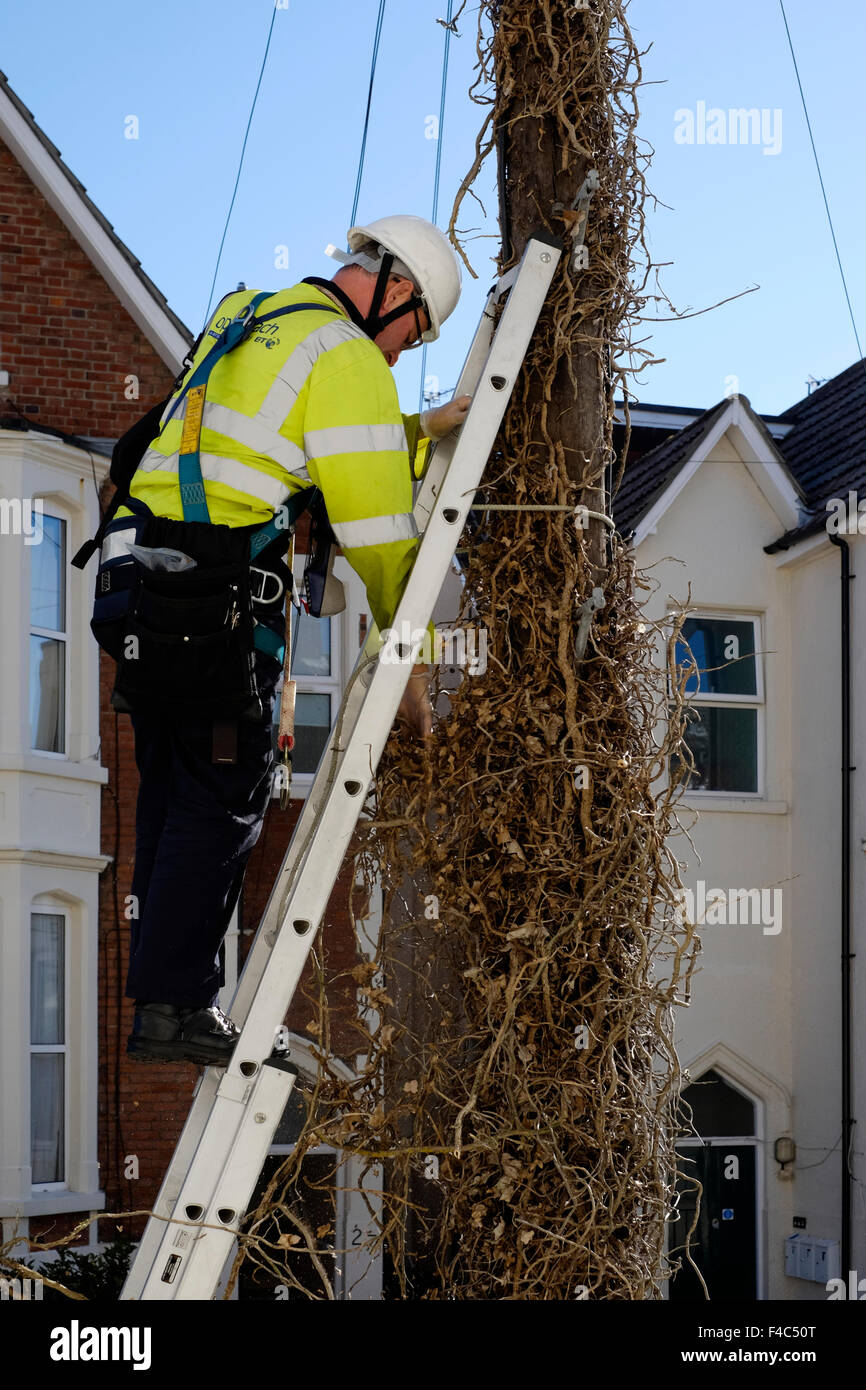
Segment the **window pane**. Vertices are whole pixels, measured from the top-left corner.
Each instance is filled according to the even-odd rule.
[[[64,687],[65,667],[65,643],[57,640],[30,635],[30,720],[32,749],[64,753],[65,697]]]
[[[751,1136],[755,1134],[755,1106],[749,1099],[729,1085],[719,1073],[711,1068],[682,1091],[683,1098],[692,1108],[694,1129],[703,1137]]]
[[[39,514],[34,512],[34,521],[37,525],[36,542],[29,548],[31,557],[31,626],[65,632],[65,576],[66,522],[56,517],[44,515],[39,526]]]
[[[695,768],[687,784],[689,789],[756,793],[758,789],[757,764],[757,709],[697,706],[688,711],[685,741],[693,756]],[[672,760],[672,771],[676,770],[680,761],[676,756]]]
[[[273,1206],[255,1233],[267,1246],[271,1267],[266,1270],[249,1260],[243,1261],[238,1280],[239,1300],[274,1302],[276,1288],[282,1284],[285,1288],[287,1301],[309,1301],[304,1290],[319,1300],[325,1297],[325,1285],[302,1239],[296,1249],[285,1249],[285,1239],[297,1234],[296,1226],[282,1214],[287,1208],[300,1218],[314,1234],[319,1264],[332,1288],[336,1270],[335,1245],[342,1246],[343,1238],[337,1239],[337,1161],[333,1153],[308,1153],[303,1158],[294,1180],[287,1188],[284,1207]],[[268,1154],[250,1204],[252,1210],[261,1201],[267,1187],[286,1160],[285,1155]],[[283,1248],[279,1248],[281,1235],[284,1239]],[[302,1287],[296,1288],[293,1279]]]
[[[757,695],[757,679],[755,649],[755,625],[750,621],[694,617],[686,620],[682,629],[683,641],[677,641],[676,660],[679,665],[688,660],[685,643],[689,645],[700,674],[691,677],[686,688],[688,694]]]
[[[64,919],[59,914],[33,913],[31,919],[31,1043],[35,1045],[61,1044],[65,1042],[64,1018]]]
[[[292,616],[292,627],[293,655],[291,664],[292,678],[307,676],[326,677],[331,675],[331,623],[329,618],[314,619],[302,611],[300,618],[294,610]]]
[[[296,696],[295,715],[295,746],[292,765],[293,773],[315,773],[320,758],[329,738],[331,725],[331,698],[329,694],[308,693],[298,692]],[[273,739],[275,757],[280,761],[276,743],[280,713],[280,695],[275,703]]]
[[[31,1054],[31,1159],[33,1184],[63,1181],[65,1176],[63,1159],[64,1141],[64,1055],[52,1053]]]
[[[290,1145],[296,1143],[299,1138],[307,1119],[309,1104],[309,1093],[294,1086],[273,1137],[273,1145]]]

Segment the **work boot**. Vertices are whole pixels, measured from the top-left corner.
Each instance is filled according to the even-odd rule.
[[[136,1060],[168,1063],[188,1061],[201,1065],[226,1066],[235,1047],[240,1031],[219,1007],[190,1008],[154,1002],[136,1001],[133,1030],[127,1041],[127,1055]]]

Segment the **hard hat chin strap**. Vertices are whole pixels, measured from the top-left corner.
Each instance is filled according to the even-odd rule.
[[[396,257],[383,249],[382,262],[374,262],[371,257],[357,253],[344,252],[329,244],[325,253],[346,266],[358,265],[373,272],[378,271],[376,285],[368,314],[364,317],[357,312],[352,315],[366,334],[373,340],[393,321],[416,309],[422,309],[432,324],[432,319],[427,303],[417,291],[403,304],[382,317],[379,313],[387,288],[389,276],[393,274],[412,280],[405,272],[402,263],[398,262],[398,269],[393,269]],[[307,277],[308,283],[318,283],[317,277]],[[336,285],[330,285],[335,292],[339,289]]]
[[[430,317],[424,300],[416,291],[407,301],[382,317],[379,313],[386,291],[389,277],[392,273],[392,268],[395,258],[392,253],[386,252],[383,257],[369,311],[364,321],[364,330],[373,341],[390,323],[409,312],[421,308]]]

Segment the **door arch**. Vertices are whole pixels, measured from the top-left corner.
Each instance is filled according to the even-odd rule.
[[[760,1212],[763,1183],[759,1138],[761,1101],[729,1078],[717,1066],[709,1066],[682,1091],[682,1098],[691,1106],[694,1135],[676,1142],[680,1161],[677,1182],[678,1202],[676,1219],[670,1224],[670,1253],[681,1258],[682,1268],[669,1282],[670,1301],[704,1301],[707,1295],[693,1266],[697,1266],[711,1301],[752,1301],[758,1299],[761,1282]],[[697,1224],[690,1238],[690,1263],[683,1248],[697,1211]],[[694,1179],[701,1183],[700,1203]]]

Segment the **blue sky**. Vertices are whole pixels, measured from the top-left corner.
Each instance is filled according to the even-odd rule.
[[[647,208],[650,247],[673,305],[697,310],[759,283],[756,293],[684,322],[642,325],[661,364],[645,371],[634,389],[640,401],[710,407],[735,384],[760,412],[779,412],[806,393],[806,377],[831,378],[857,357],[777,0],[728,0],[724,7],[681,0],[632,0],[631,21],[645,55],[640,134],[655,152],[648,178],[660,206]],[[182,319],[196,332],[201,325],[272,10],[272,0],[152,0],[144,7],[120,6],[113,0],[7,6],[0,27],[2,66],[18,94]],[[378,0],[291,0],[278,14],[217,286],[217,295],[239,283],[266,289],[337,269],[322,251],[328,242],[344,245],[353,199]],[[427,117],[438,112],[446,0],[387,0],[358,220],[400,210],[430,216],[436,149]],[[861,340],[866,342],[866,269],[860,251],[864,218],[861,56],[866,38],[866,12],[860,0],[829,0],[818,12],[808,0],[785,1]],[[428,354],[427,371],[447,391],[455,382],[490,280],[498,238],[494,163],[475,186],[487,212],[467,199],[458,225],[474,229],[467,250],[480,279],[465,277],[462,304]],[[469,4],[452,41],[443,143],[439,223],[446,226],[456,188],[471,162],[484,111],[466,96],[473,75],[476,8]],[[715,143],[679,143],[687,111],[696,114],[703,109],[756,108],[767,113],[766,143]],[[418,352],[405,355],[396,370],[404,410],[416,409],[421,361]],[[289,271],[274,268],[280,246],[288,247]],[[129,115],[138,117],[138,139],[125,138]],[[650,305],[648,316],[670,312]]]

